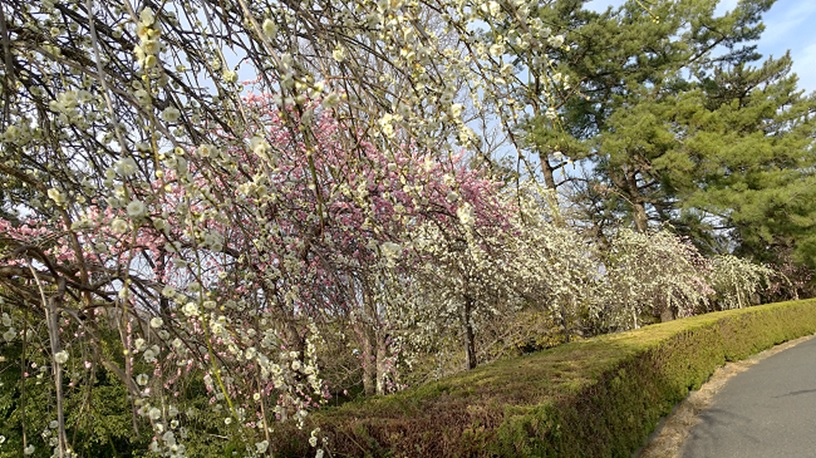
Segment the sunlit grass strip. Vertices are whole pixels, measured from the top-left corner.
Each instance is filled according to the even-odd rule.
[[[285,427],[277,431],[277,456],[305,456],[309,453],[308,436],[313,427],[319,426],[334,456],[413,456],[446,457],[475,456],[538,457],[601,457],[628,456],[644,442],[659,420],[693,389],[698,388],[717,367],[749,356],[781,342],[816,332],[816,299],[714,313],[564,345],[554,349],[499,362],[394,395],[369,399],[311,415],[308,426],[301,433]]]

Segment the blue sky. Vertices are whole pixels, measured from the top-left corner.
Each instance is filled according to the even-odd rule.
[[[800,79],[799,87],[810,92],[816,91],[816,0],[777,0],[773,7],[764,15],[763,19],[766,29],[761,39],[758,43],[758,50],[766,57],[770,55],[779,56],[790,50],[794,64],[793,69]],[[603,11],[609,6],[616,6],[622,4],[624,0],[592,0],[586,6]],[[718,5],[718,12],[723,12],[731,9],[737,4],[737,0],[721,0]]]

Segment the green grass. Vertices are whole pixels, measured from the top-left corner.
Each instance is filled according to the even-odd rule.
[[[575,342],[537,353],[498,362],[393,395],[371,398],[315,413],[302,432],[285,426],[276,433],[277,457],[311,456],[313,452],[307,442],[310,429],[319,426],[333,456],[432,457],[627,457],[642,445],[661,417],[670,412],[674,405],[708,379],[715,369],[726,362],[739,360],[779,343],[816,332],[816,299],[767,305],[732,311],[715,313],[651,326],[642,329]]]

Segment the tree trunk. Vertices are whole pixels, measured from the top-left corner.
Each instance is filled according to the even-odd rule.
[[[376,393],[376,369],[374,347],[372,343],[373,339],[371,339],[369,326],[363,321],[357,318],[353,318],[352,327],[357,338],[360,353],[359,355],[362,372],[362,381],[364,394],[368,396]]]
[[[464,296],[464,303],[465,301],[463,317],[466,363],[466,369],[470,370],[476,367],[477,363],[475,348],[475,337],[471,319],[473,307],[473,300],[468,296]]]
[[[674,311],[671,307],[667,307],[661,312],[660,317],[661,322],[665,322],[674,320],[676,319],[676,315]]]
[[[62,351],[60,339],[59,319],[58,316],[62,304],[66,281],[62,278],[59,278],[58,292],[55,296],[47,299],[41,289],[42,300],[44,301],[45,313],[50,341],[52,361],[52,372],[54,377],[55,391],[55,403],[58,427],[56,432],[57,436],[57,452],[55,455],[61,458],[65,457],[69,448],[68,443],[66,430],[64,410],[63,373],[62,363],[57,360],[57,355]]]
[[[627,173],[626,178],[626,192],[628,195],[628,200],[632,206],[633,218],[637,231],[644,234],[648,228],[648,216],[646,212],[643,196],[639,192],[636,173]]]
[[[363,332],[361,354],[362,378],[364,393],[367,396],[376,394],[376,364],[375,357],[371,343],[368,338],[367,333]]]
[[[352,294],[359,309],[351,313],[350,318],[360,351],[359,355],[362,375],[363,392],[367,397],[378,393],[378,345],[376,326],[377,321],[376,310],[366,278],[351,280]]]
[[[554,177],[554,173],[555,169],[549,162],[548,154],[542,151],[539,155],[540,161],[542,165],[542,173],[544,180],[547,189],[555,191],[557,186]]]
[[[639,198],[636,197],[632,199],[633,213],[633,217],[636,228],[638,232],[643,233],[647,232],[648,226],[648,217],[645,210],[645,206]]]
[[[563,330],[564,336],[564,342],[568,344],[571,340],[571,335],[568,316],[566,307],[561,304],[559,311],[559,316]]]
[[[387,350],[386,339],[383,333],[378,333],[376,344],[376,359],[375,363],[376,373],[376,394],[385,394],[386,390],[387,359]]]

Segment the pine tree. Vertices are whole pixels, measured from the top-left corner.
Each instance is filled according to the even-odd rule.
[[[686,133],[683,144],[678,153],[693,163],[684,184],[676,189],[686,211],[695,211],[709,218],[712,227],[729,231],[738,251],[764,261],[775,262],[791,252],[798,261],[816,267],[816,151],[812,148],[815,131],[816,97],[797,89],[797,77],[791,73],[792,60],[788,54],[779,59],[768,59],[760,66],[752,67],[741,61],[727,68],[721,67],[702,79],[698,93],[686,95],[692,99],[687,104],[699,106],[683,123]]]
[[[573,50],[552,55],[559,68],[578,86],[581,96],[569,99],[561,109],[561,125],[544,118],[533,118],[526,126],[529,144],[544,160],[556,150],[584,163],[585,177],[573,177],[576,203],[599,236],[622,220],[640,231],[668,223],[678,232],[691,237],[705,253],[735,251],[765,261],[776,261],[792,253],[797,260],[814,265],[816,204],[813,188],[816,157],[812,151],[814,98],[797,89],[789,55],[762,62],[755,45],[764,28],[760,16],[770,8],[774,0],[744,0],[732,11],[716,17],[714,2],[697,0],[662,1],[647,5],[635,0],[602,13],[581,10],[584,2],[565,0],[542,12],[548,22],[570,27]]]

